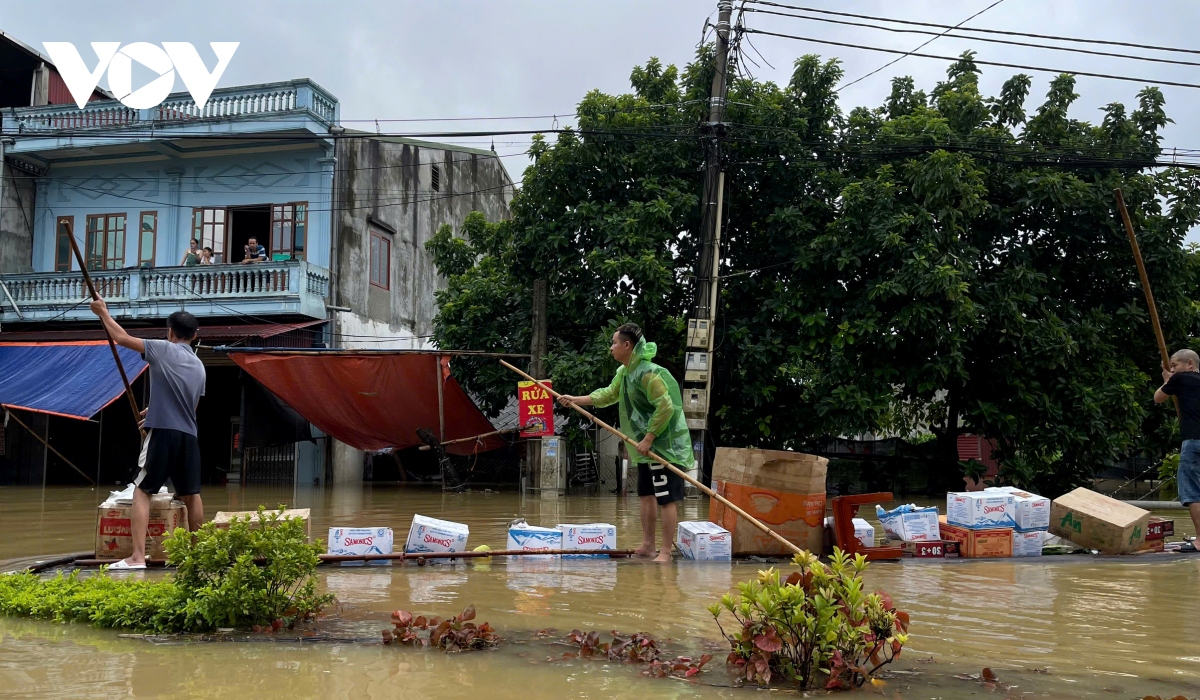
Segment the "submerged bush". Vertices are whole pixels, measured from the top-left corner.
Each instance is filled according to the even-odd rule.
[[[250,527],[249,518],[232,522],[226,530],[208,522],[193,534],[179,528],[164,542],[169,565],[178,568],[175,576],[157,582],[111,577],[105,572],[81,578],[77,572],[45,579],[28,572],[0,577],[0,613],[66,621],[88,622],[100,627],[134,629],[162,633],[210,631],[218,627],[240,627],[294,625],[297,621],[311,618],[334,599],[332,595],[317,595],[314,575],[320,547],[307,542],[304,520],[281,518],[282,508],[276,513],[259,508],[260,526]]]
[[[862,553],[853,558],[836,548],[828,566],[809,553],[798,554],[792,562],[801,568],[782,581],[774,568],[759,572],[758,580],[739,584],[739,595],[727,595],[708,608],[732,648],[728,660],[746,681],[768,684],[775,680],[798,684],[803,689],[812,688],[823,682],[826,689],[847,689],[861,686],[881,667],[897,658],[907,640],[908,614],[896,611],[885,594],[864,594],[861,576],[868,564]],[[740,627],[728,634],[720,623],[722,613],[729,612]]]

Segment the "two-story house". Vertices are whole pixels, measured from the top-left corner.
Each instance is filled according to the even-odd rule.
[[[329,474],[341,482],[361,478],[362,455],[329,439],[252,448],[245,425],[256,422],[254,435],[279,434],[289,420],[285,409],[247,414],[246,385],[250,380],[213,347],[224,345],[275,347],[413,348],[426,345],[436,311],[433,294],[442,283],[423,245],[443,222],[456,226],[474,209],[494,219],[507,216],[513,185],[495,152],[356,132],[339,124],[339,101],[309,79],[216,89],[202,108],[186,93],[174,93],[156,108],[136,111],[98,92],[83,110],[62,97],[61,81],[46,57],[0,34],[0,54],[23,59],[0,76],[0,226],[0,344],[36,344],[45,362],[54,362],[54,348],[71,343],[100,343],[105,337],[88,307],[81,273],[69,241],[73,237],[116,320],[144,337],[165,337],[165,317],[186,308],[201,321],[199,354],[208,368],[208,388],[198,411],[206,482],[229,480],[310,483]],[[124,400],[112,403],[89,421],[22,411],[21,418],[78,469],[72,469],[25,430],[9,424],[0,443],[0,483],[82,483],[77,470],[95,474],[98,483],[123,480],[139,445],[128,405]],[[192,238],[213,252],[213,263],[197,265],[186,255]],[[266,248],[267,261],[242,264],[250,238]],[[145,393],[145,376],[134,381],[135,392]],[[0,372],[21,372],[21,367],[0,367]]]

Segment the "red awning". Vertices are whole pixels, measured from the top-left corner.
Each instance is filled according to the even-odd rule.
[[[491,424],[448,372],[448,358],[431,352],[299,352],[239,350],[229,352],[229,358],[314,425],[327,434],[355,448],[370,451],[407,448],[423,444],[415,432],[424,427],[436,436],[439,430],[438,380],[443,380],[442,403],[446,441],[472,437],[494,431]],[[481,440],[450,445],[445,449],[452,454],[465,455],[496,449],[505,443],[494,435]],[[438,359],[442,358],[443,368],[439,368]]]

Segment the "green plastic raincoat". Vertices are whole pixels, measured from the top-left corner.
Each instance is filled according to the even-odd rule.
[[[620,366],[610,386],[591,392],[590,397],[596,407],[605,407],[619,402],[620,427],[623,433],[639,443],[648,432],[656,435],[651,450],[668,461],[686,470],[694,469],[694,460],[689,431],[683,414],[681,393],[677,382],[666,369],[651,362],[657,351],[657,345],[642,338],[636,345],[628,366]],[[653,458],[641,456],[632,446],[626,446],[632,464],[654,463]]]

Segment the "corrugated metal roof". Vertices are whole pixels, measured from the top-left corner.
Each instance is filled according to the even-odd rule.
[[[251,338],[269,338],[289,332],[328,323],[324,318],[295,323],[259,324],[201,326],[198,335],[202,340]],[[106,336],[102,328],[92,329],[53,331],[24,331],[0,333],[0,342],[57,342],[87,340],[104,340]],[[126,329],[131,336],[142,338],[165,338],[168,330],[164,327]]]

